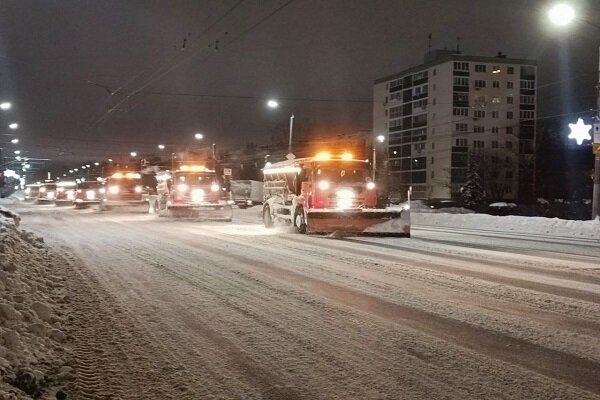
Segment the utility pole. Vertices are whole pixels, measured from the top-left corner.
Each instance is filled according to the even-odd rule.
[[[290,117],[289,132],[288,155],[292,153],[292,147],[293,129],[294,115],[293,113]]]
[[[596,84],[596,88],[598,93],[597,98],[597,113],[596,120],[593,126],[593,144],[595,161],[594,172],[593,192],[592,209],[592,219],[597,219],[600,215],[600,147],[600,77],[600,45],[599,48],[599,69],[598,80]]]

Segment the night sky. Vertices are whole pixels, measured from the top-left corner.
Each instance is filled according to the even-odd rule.
[[[594,83],[597,79],[600,9],[598,0],[572,0],[582,19],[569,28],[559,29],[549,26],[544,11],[554,1],[530,0],[260,0],[131,1],[1,0],[0,5],[0,100],[12,100],[13,110],[0,114],[2,127],[14,120],[20,123],[19,135],[26,155],[65,159],[92,159],[153,150],[158,143],[187,145],[196,131],[204,132],[207,141],[226,147],[241,146],[248,142],[265,143],[286,135],[289,114],[293,111],[298,135],[372,129],[372,80],[421,63],[431,33],[434,48],[456,48],[456,37],[461,36],[461,49],[465,54],[494,56],[500,50],[510,57],[538,59],[539,67],[539,116],[546,116],[595,109]],[[279,110],[266,109],[265,99],[278,97],[282,106]]]

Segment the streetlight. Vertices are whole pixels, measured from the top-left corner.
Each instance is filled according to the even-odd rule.
[[[290,117],[289,128],[289,133],[288,150],[288,154],[292,154],[292,148],[293,130],[294,114],[292,113]],[[267,107],[274,109],[279,108],[279,103],[276,99],[271,99],[267,101]]]
[[[17,123],[11,123],[8,125],[10,129],[14,130],[18,128],[19,126],[19,124]]]
[[[19,139],[17,138],[15,138],[11,140],[12,145],[13,144],[17,144],[19,143]]]
[[[194,134],[194,138],[197,140],[202,140],[204,137],[205,136],[201,133],[198,132]]]
[[[385,136],[381,134],[377,136],[376,139],[379,143],[384,143],[385,141]]]
[[[130,155],[131,157],[135,157],[137,156],[137,152],[133,151],[131,153],[130,151]]]
[[[593,188],[592,211],[592,219],[596,219],[600,214],[600,151],[596,150],[600,147],[600,133],[595,133],[592,138],[595,161],[594,167]],[[548,12],[548,17],[553,24],[559,26],[566,26],[572,23],[576,17],[574,8],[564,3],[559,3],[552,7]],[[582,120],[578,120],[577,124],[570,124],[571,130],[569,137],[577,140],[578,144],[582,144],[584,139],[589,138],[585,136],[589,132],[589,128],[584,132],[588,126],[584,125]],[[598,114],[595,122],[597,131],[600,124],[600,88],[599,86],[597,102]],[[600,65],[600,57],[599,62]]]
[[[0,109],[3,110],[7,110],[11,109],[12,105],[10,102],[4,102],[0,103]]]
[[[106,160],[111,163],[113,162],[113,159],[109,158]]]
[[[94,162],[95,167],[96,166],[99,166],[101,164],[98,162]]]
[[[570,24],[574,20],[575,16],[575,12],[573,8],[569,5],[564,3],[558,3],[548,10],[548,16],[550,20],[553,24],[559,26],[566,26]]]
[[[18,155],[22,152],[19,150],[15,150],[14,153],[16,155]]]
[[[161,144],[160,144],[157,146],[159,150],[163,150],[165,149],[165,145]]]

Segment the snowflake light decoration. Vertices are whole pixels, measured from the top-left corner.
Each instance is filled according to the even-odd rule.
[[[584,119],[579,118],[576,124],[569,124],[569,128],[571,129],[571,132],[567,138],[576,140],[578,145],[582,145],[584,140],[591,140],[591,136],[589,132],[591,131],[592,125],[586,125],[583,120]]]

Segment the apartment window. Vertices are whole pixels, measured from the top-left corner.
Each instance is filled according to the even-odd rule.
[[[475,72],[486,72],[486,65],[480,64],[476,64],[475,67]]]
[[[499,128],[496,126],[491,128],[491,133],[496,133],[496,135],[499,131]]]
[[[506,141],[506,149],[512,149],[513,147],[513,142],[511,141]]]
[[[514,104],[514,97],[512,96],[507,96],[507,104]]]
[[[474,140],[473,143],[473,147],[476,148],[484,148],[485,146],[485,142],[482,140]]]
[[[486,81],[484,80],[475,80],[474,84],[475,88],[485,88],[486,86]]]
[[[431,164],[434,164],[435,162],[435,161],[434,157],[431,157]]]
[[[520,97],[520,103],[522,104],[526,104],[531,105],[535,104],[535,96],[529,95],[523,95],[521,96]]]
[[[520,111],[520,119],[533,119],[534,117],[534,111]]]
[[[506,127],[506,134],[512,135],[513,133],[513,127]]]
[[[425,143],[415,143],[413,147],[415,151],[421,151],[425,149]]]
[[[384,115],[387,116],[388,116],[388,109],[385,109],[384,111]]]
[[[512,111],[508,111],[506,114],[506,118],[509,119],[513,119],[513,113]]]
[[[432,142],[431,144],[431,148],[432,150],[435,149],[435,142]]]
[[[427,106],[427,99],[423,99],[413,103],[413,107],[414,109],[421,108],[422,110],[426,110]]]
[[[402,120],[400,119],[395,119],[390,121],[389,126],[390,128],[394,128],[402,126]]]
[[[500,161],[499,160],[498,156],[494,155],[491,158],[492,163],[496,164]]]
[[[453,110],[453,115],[456,116],[468,116],[468,108],[460,108],[454,107]]]
[[[500,82],[498,81],[493,81],[493,88],[500,88]]]
[[[485,118],[486,114],[485,110],[475,110],[474,113],[474,118]]]
[[[402,86],[402,79],[398,79],[391,81],[389,84],[389,89],[392,90],[397,88],[401,88]]]
[[[507,88],[509,89],[513,89],[514,87],[514,82],[510,81],[508,81],[507,84]]]
[[[531,90],[535,88],[535,81],[527,80],[521,80],[520,83],[520,88],[522,89]]]
[[[431,177],[432,179],[436,177],[435,176],[434,171],[431,171]]]
[[[479,126],[477,125],[473,127],[474,132],[477,133],[484,133],[485,131],[484,126]]]
[[[468,130],[468,125],[463,123],[457,123],[456,126],[456,131],[459,132],[467,132]]]
[[[466,147],[468,146],[468,142],[467,139],[466,139],[460,138],[462,139],[456,139],[456,141],[455,142],[457,147]]]
[[[433,101],[433,105],[436,105],[436,98],[434,98]]]
[[[402,106],[398,106],[400,107],[396,107],[390,108],[389,116],[391,120],[392,119],[398,118],[403,116],[402,110]]]
[[[454,77],[453,79],[454,83],[453,81],[454,86],[468,86],[469,84],[469,78],[467,77]]]
[[[514,67],[507,67],[507,74],[511,74],[510,75],[514,74]]]
[[[511,194],[512,192],[512,186],[510,185],[505,185],[505,193],[507,194]]]
[[[495,141],[495,140],[491,142],[491,146],[493,149],[497,149],[498,147],[498,141]]]
[[[505,173],[506,179],[512,179],[513,177],[513,171],[506,171],[506,175]]]
[[[467,71],[469,71],[469,64],[465,62],[454,62],[454,70]]]
[[[499,104],[501,101],[500,97],[496,96],[495,96],[491,98],[491,103]]]
[[[433,70],[433,76],[436,76],[436,72],[437,72],[435,67]]]
[[[492,111],[492,118],[499,118],[499,111]]]
[[[512,165],[512,158],[509,156],[508,155],[505,159],[506,164],[508,165]]]
[[[493,66],[492,72],[493,74],[497,74],[501,73],[501,69],[500,66]]]

